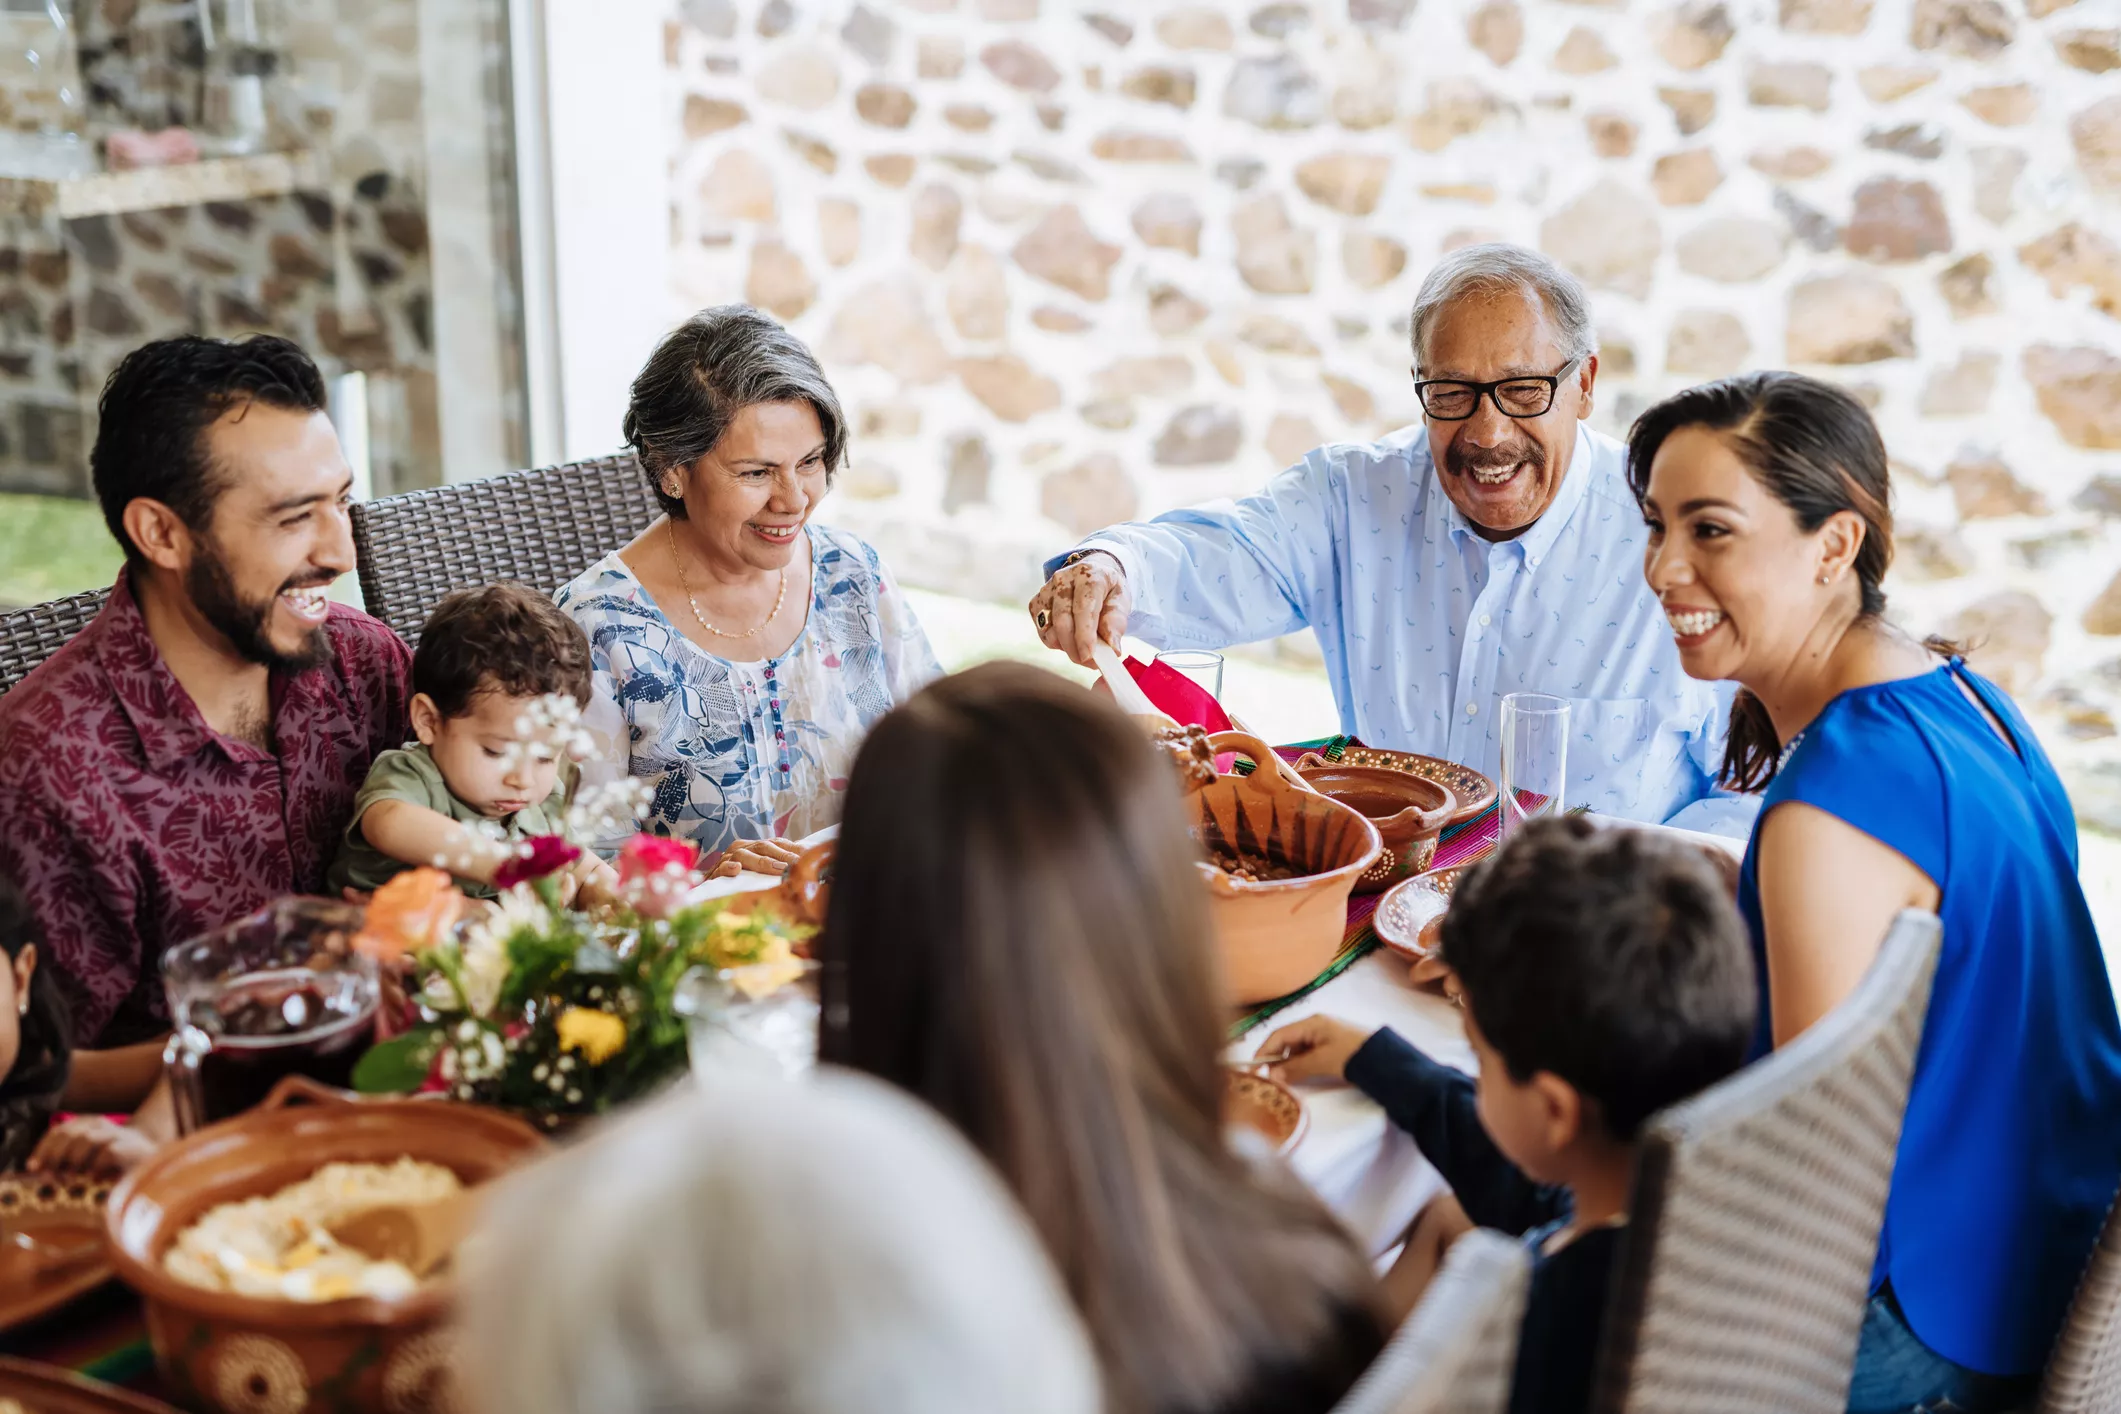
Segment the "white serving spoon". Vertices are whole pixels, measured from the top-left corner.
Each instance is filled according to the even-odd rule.
[[[1101,638],[1093,644],[1092,657],[1117,705],[1129,715],[1154,719],[1157,726],[1177,724],[1153,704],[1126,669],[1116,649]]]

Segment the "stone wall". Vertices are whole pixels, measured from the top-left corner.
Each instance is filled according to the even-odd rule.
[[[327,376],[364,372],[374,488],[381,494],[443,481],[446,421],[487,425],[497,449],[457,476],[510,469],[526,459],[519,368],[504,369],[499,394],[443,363],[437,307],[466,292],[439,288],[430,246],[431,161],[441,158],[458,170],[509,148],[490,128],[509,121],[500,76],[507,48],[499,0],[456,0],[448,22],[474,31],[464,54],[438,62],[430,47],[451,35],[413,0],[294,0],[272,7],[268,27],[278,66],[269,90],[269,149],[303,154],[304,189],[207,203],[150,207],[62,220],[50,211],[0,212],[0,488],[86,496],[97,392],[118,358],[147,340],[188,332],[230,337],[265,331],[294,339],[312,353]],[[182,11],[143,9],[131,0],[77,2],[88,137],[128,126],[196,122],[197,72],[185,57],[197,37]],[[425,89],[438,71],[453,82],[492,87],[470,98],[489,126],[429,124]],[[501,299],[516,300],[515,271],[494,272],[490,247],[473,256]],[[512,346],[517,313],[510,307],[505,340]]]
[[[908,581],[986,597],[1026,594],[1040,556],[1104,522],[1251,489],[1320,439],[1366,437],[1411,421],[1406,312],[1422,272],[1441,250],[1494,236],[1543,246],[1594,289],[1604,345],[1597,426],[1616,433],[1650,400],[1690,382],[1753,366],[1795,366],[1848,384],[1874,408],[1899,465],[1898,615],[1982,642],[1982,661],[2035,709],[2088,814],[2121,825],[2121,576],[2121,19],[2109,5],[2065,0],[1323,0],[1212,4],[978,0],[682,0],[667,29],[671,122],[682,133],[670,191],[678,308],[744,298],[778,313],[820,350],[855,419],[854,459],[829,514],[876,536]]]

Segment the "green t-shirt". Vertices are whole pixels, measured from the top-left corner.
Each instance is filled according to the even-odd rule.
[[[564,812],[569,791],[577,773],[570,763],[564,767],[551,795],[544,801],[496,821],[456,798],[449,790],[426,745],[414,744],[384,752],[375,759],[354,802],[353,813],[326,881],[334,894],[347,887],[369,892],[412,866],[387,856],[367,843],[360,826],[367,809],[380,800],[399,800],[429,808],[456,821],[475,826],[499,826],[509,842],[564,832]],[[468,897],[491,899],[497,894],[491,886],[460,876],[457,883]]]

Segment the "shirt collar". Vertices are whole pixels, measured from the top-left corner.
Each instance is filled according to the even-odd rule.
[[[161,774],[195,758],[202,750],[212,746],[231,760],[257,759],[257,749],[222,736],[211,728],[184,687],[175,677],[148,630],[127,569],[122,568],[105,607],[91,627],[97,636],[96,654],[121,710],[128,718],[151,768]],[[277,671],[272,678],[271,697],[277,710],[286,685]]]
[[[1595,453],[1582,423],[1578,423],[1569,467],[1552,503],[1533,525],[1512,540],[1496,542],[1480,537],[1485,544],[1499,547],[1516,546],[1526,562],[1535,567],[1544,562],[1583,499],[1591,476]],[[1428,455],[1449,533],[1462,544],[1464,537],[1479,536],[1479,531],[1441,489],[1442,471],[1432,450]]]

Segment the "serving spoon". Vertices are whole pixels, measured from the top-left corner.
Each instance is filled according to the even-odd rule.
[[[451,1254],[472,1225],[488,1188],[482,1184],[468,1187],[441,1198],[422,1202],[380,1203],[342,1216],[324,1227],[337,1242],[376,1261],[394,1261],[406,1267],[416,1278],[423,1278]]]

